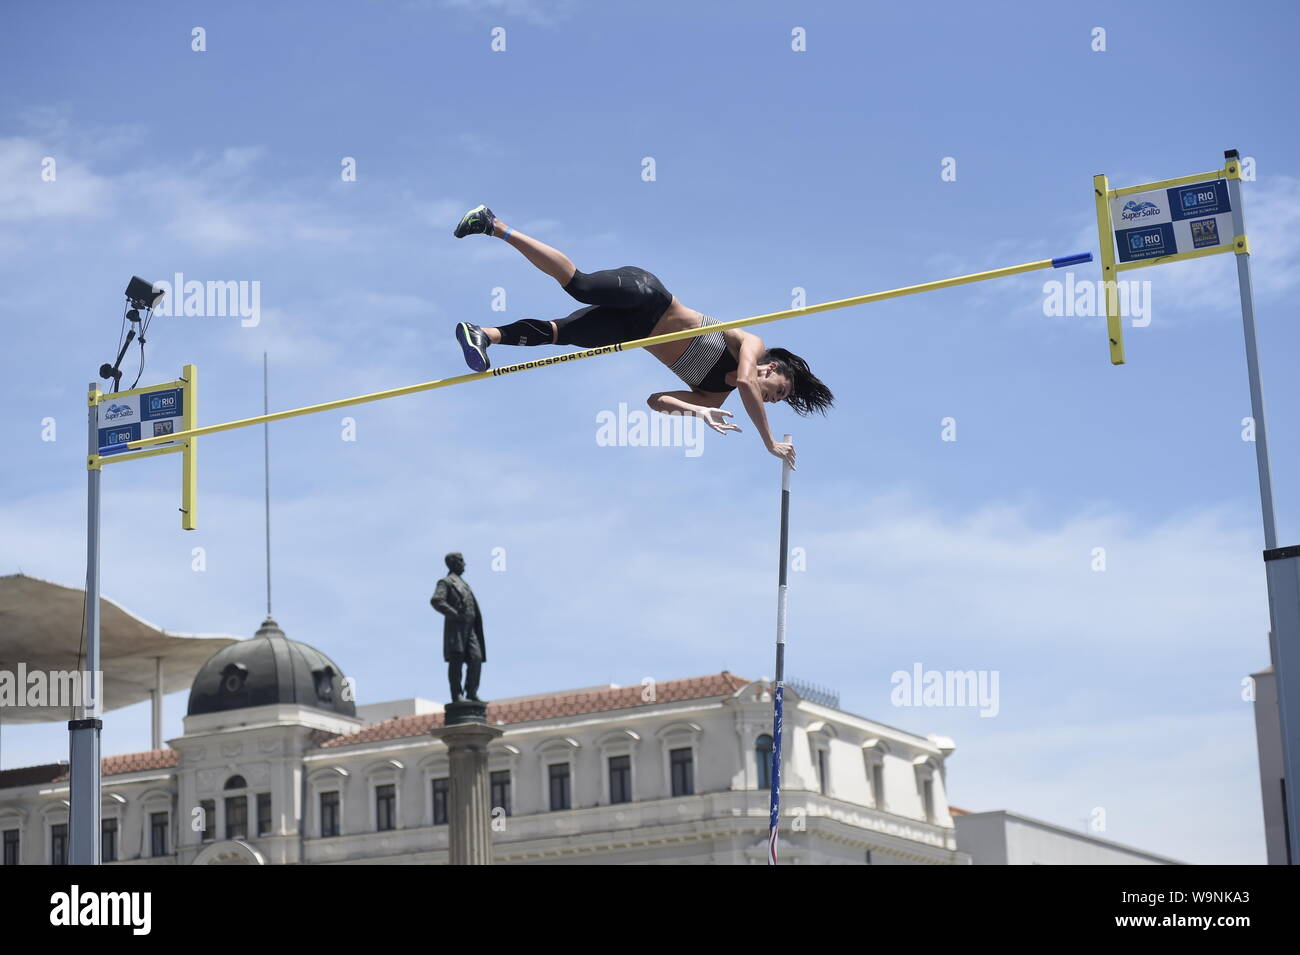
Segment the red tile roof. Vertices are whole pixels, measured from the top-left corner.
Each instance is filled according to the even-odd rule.
[[[512,724],[671,702],[727,696],[753,682],[724,670],[717,674],[660,682],[655,687],[655,699],[649,703],[641,698],[645,688],[641,684],[625,687],[552,694],[512,702],[488,704],[487,719],[490,724]],[[443,724],[443,713],[393,718],[351,734],[330,736],[319,731],[312,738],[324,749],[424,735]],[[179,763],[176,750],[162,749],[105,757],[101,761],[103,776],[176,767]],[[67,782],[69,775],[66,762],[39,766],[0,770],[0,789],[44,783]]]
[[[651,705],[641,697],[646,688],[640,684],[626,687],[556,694],[497,704],[488,703],[487,720],[489,724],[511,724]],[[321,744],[322,749],[425,735],[431,730],[444,725],[443,713],[435,713],[392,718],[364,729],[356,733],[341,735]],[[718,674],[660,682],[655,687],[655,704],[727,696],[752,682],[725,670]]]
[[[101,772],[103,776],[108,776],[173,767],[178,764],[178,753],[170,749],[161,749],[101,758]],[[67,763],[55,763],[0,771],[0,788],[11,788],[37,784],[67,782],[69,778],[69,768]]]
[[[102,773],[106,776],[174,767],[178,765],[179,759],[177,751],[170,749],[161,749],[107,757],[102,759]]]

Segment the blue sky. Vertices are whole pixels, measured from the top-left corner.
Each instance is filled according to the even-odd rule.
[[[818,301],[1096,248],[1092,175],[1125,185],[1216,168],[1230,146],[1255,159],[1257,179],[1245,185],[1282,544],[1296,542],[1297,331],[1290,320],[1300,260],[1300,167],[1294,123],[1296,8],[1268,2],[1237,18],[1208,3],[1051,5],[631,4],[503,2],[10,6],[0,44],[10,80],[0,92],[0,270],[10,361],[5,362],[0,567],[78,586],[84,578],[84,386],[114,349],[128,277],[260,282],[261,318],[157,317],[143,382],[199,364],[203,424],[261,412],[261,353],[269,352],[273,409],[462,373],[451,324],[566,315],[574,303],[500,241],[450,237],[459,213],[478,203],[567,252],[584,271],[636,263],[651,270],[687,305],[726,319],[789,307],[793,288]],[[1109,838],[1194,862],[1264,861],[1253,718],[1240,679],[1269,662],[1254,446],[1240,438],[1249,407],[1233,261],[1224,256],[1133,273],[1151,283],[1151,324],[1127,329],[1128,365],[1109,365],[1102,318],[1044,316],[1044,272],[766,326],[759,334],[806,357],[838,397],[827,419],[770,413],[798,444],[791,536],[808,562],[791,580],[788,675],[837,688],[845,709],[958,744],[947,768],[951,802],[972,810],[1004,808],[1074,827],[1102,806]],[[779,469],[732,398],[744,434],[706,435],[704,452],[598,445],[596,416],[675,385],[666,368],[637,352],[273,425],[275,615],[289,635],[321,647],[357,678],[362,701],[446,694],[430,596],[447,550],[463,550],[487,620],[489,697],[729,670],[753,678],[771,674]],[[199,531],[178,530],[179,461],[171,456],[105,471],[104,594],[169,630],[251,635],[264,615],[261,430],[203,438]],[[999,671],[1000,714],[891,706],[891,673],[914,666]],[[65,729],[5,729],[0,767],[66,759]],[[148,747],[148,708],[135,706],[106,720],[105,753]],[[167,734],[180,734],[185,694],[168,697]],[[343,157],[356,159],[356,182],[341,181]],[[206,52],[191,50],[193,27],[206,30]],[[207,570],[192,571],[192,548],[205,548]],[[57,441],[41,440],[44,418],[56,419]]]

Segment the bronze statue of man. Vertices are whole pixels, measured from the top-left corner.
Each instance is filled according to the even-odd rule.
[[[475,702],[482,702],[477,695],[482,663],[486,661],[485,639],[481,612],[470,587],[462,578],[466,565],[461,553],[446,554],[445,560],[449,573],[439,581],[430,602],[434,609],[444,615],[443,651],[445,661],[449,664],[448,675],[452,703],[466,699]],[[464,691],[462,695],[461,674],[462,665],[466,668]]]

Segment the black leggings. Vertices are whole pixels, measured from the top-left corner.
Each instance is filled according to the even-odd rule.
[[[577,271],[564,289],[572,297],[587,306],[557,320],[557,343],[589,348],[631,341],[649,336],[659,319],[672,302],[672,296],[655,275],[639,267],[628,266],[620,268],[588,273]]]

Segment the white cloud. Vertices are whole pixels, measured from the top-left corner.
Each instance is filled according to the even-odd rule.
[[[434,302],[420,296],[395,292],[385,292],[365,291],[361,297],[368,312],[368,317],[372,320],[395,314],[404,314],[428,317],[438,309]]]
[[[183,165],[148,164],[118,175],[96,172],[100,158],[112,151],[78,152],[58,141],[46,146],[28,138],[0,138],[0,220],[15,222],[113,217],[116,221],[147,224],[147,232],[160,231],[198,251],[219,252],[306,242],[340,245],[357,240],[359,233],[375,230],[356,222],[317,195],[267,189],[256,170],[267,154],[262,146],[228,147],[215,157],[199,155]],[[42,161],[48,156],[55,160],[55,181],[42,181]]]
[[[402,197],[403,207],[420,220],[423,224],[435,229],[446,229],[446,235],[451,235],[456,225],[465,212],[474,207],[477,203],[455,198],[431,200],[408,195]]]
[[[232,172],[241,173],[251,168],[266,155],[266,147],[256,146],[247,146],[245,147],[229,147],[223,150],[221,164],[224,168]]]
[[[440,0],[440,6],[476,15],[480,19],[484,16],[504,16],[515,17],[539,25],[553,26],[569,18],[577,8],[576,0]]]
[[[15,223],[44,219],[68,220],[105,216],[110,206],[110,181],[93,172],[85,161],[74,153],[52,148],[48,151],[35,141],[13,137],[0,139],[0,219]],[[54,180],[48,182],[42,178],[43,165],[48,158],[53,160]]]
[[[237,326],[219,340],[229,352],[246,360],[260,365],[263,352],[268,353],[275,365],[282,367],[287,365],[328,368],[345,359],[345,347],[331,333],[329,324],[313,321],[296,310],[271,307],[262,309],[259,324],[243,327],[239,318],[224,318],[211,320],[232,323]]]
[[[945,518],[901,494],[837,507],[835,516],[811,502],[818,514],[802,523],[824,529],[802,537],[818,572],[809,578],[815,606],[834,606],[837,614],[870,616],[874,627],[896,636],[950,633],[969,644],[993,648],[1040,646],[1046,629],[1057,643],[1124,649],[1139,635],[1145,646],[1186,649],[1241,627],[1242,601],[1258,595],[1257,616],[1263,613],[1263,577],[1255,563],[1255,524],[1234,524],[1227,512],[1199,511],[1185,513],[1159,524],[1142,526],[1132,517],[1099,508],[1039,527],[1023,508],[996,504],[957,518]],[[1106,571],[1092,571],[1093,548],[1106,549]]]
[[[1277,298],[1293,292],[1300,281],[1300,179],[1288,176],[1263,177],[1255,184],[1245,184],[1243,188],[1247,231],[1251,241],[1252,276],[1259,294]]]
[[[353,240],[358,230],[357,224],[348,220],[338,209],[317,198],[278,191],[268,192],[253,171],[258,151],[248,150],[234,163],[225,158],[190,172],[164,168],[147,170],[124,177],[121,185],[124,196],[151,203],[164,230],[176,239],[206,253],[257,248],[270,248],[292,243],[315,242],[337,245]]]
[[[1251,744],[1253,715],[1247,705],[1240,703],[1235,711],[1215,707],[1195,716],[1150,715],[1142,719],[1112,719],[1102,712],[1085,721],[989,732],[974,740],[968,733],[947,770],[950,799],[970,811],[1004,809],[1190,863],[1262,864],[1265,860],[1259,784]],[[1085,826],[1095,818],[1104,819],[1105,831],[1096,832]],[[996,765],[996,773],[982,769]]]
[[[453,140],[459,147],[476,156],[497,158],[505,155],[505,150],[498,144],[477,133],[468,131],[459,133]]]

